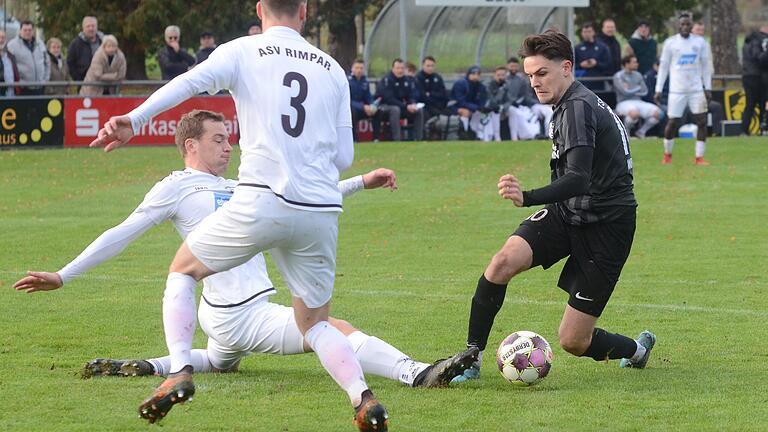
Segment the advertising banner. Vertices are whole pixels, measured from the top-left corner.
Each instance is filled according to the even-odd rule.
[[[95,138],[100,128],[110,117],[126,114],[142,103],[147,98],[141,97],[114,97],[110,98],[75,98],[66,100],[64,106],[66,124],[64,138],[64,147],[84,147],[89,145]],[[194,109],[203,109],[221,113],[225,118],[225,125],[229,134],[231,143],[237,143],[239,138],[239,126],[233,99],[229,96],[212,96],[210,97],[194,97],[175,107],[151,119],[148,123],[144,125],[139,135],[133,137],[128,145],[174,145],[174,136],[177,125],[182,115]]]
[[[63,103],[61,99],[51,99],[47,98],[33,99],[3,98],[0,102],[0,148],[7,149],[29,147],[63,146],[64,128]]]

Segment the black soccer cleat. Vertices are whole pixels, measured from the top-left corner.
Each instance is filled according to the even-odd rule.
[[[360,405],[355,408],[355,415],[352,423],[357,427],[360,432],[387,432],[389,423],[388,419],[389,415],[383,405],[375,398],[370,390],[365,390],[362,395],[362,401]]]
[[[81,377],[85,379],[102,376],[146,376],[155,374],[154,368],[150,363],[145,360],[122,360],[97,358],[91,361],[86,364],[81,371]]]
[[[163,419],[175,404],[182,404],[187,401],[191,401],[195,391],[195,387],[192,381],[192,375],[188,373],[183,373],[171,378],[167,378],[159,387],[155,389],[152,395],[139,406],[139,413],[140,417],[149,421],[149,423],[154,423]]]
[[[439,360],[434,363],[417,375],[413,383],[413,387],[447,387],[452,380],[457,377],[463,375],[465,370],[468,369],[478,360],[479,350],[477,346],[470,346],[465,351],[446,359]]]

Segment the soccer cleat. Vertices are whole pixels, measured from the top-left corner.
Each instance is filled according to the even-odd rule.
[[[150,363],[144,360],[126,360],[106,359],[98,358],[87,363],[83,368],[80,375],[84,379],[101,376],[143,376],[154,375],[154,368]]]
[[[355,415],[352,423],[362,432],[384,432],[388,431],[388,414],[386,410],[373,395],[370,390],[365,390],[362,395],[362,402],[355,410]]]
[[[665,164],[670,164],[672,161],[672,154],[670,153],[664,153],[662,164],[667,165]]]
[[[469,369],[478,359],[479,349],[473,345],[463,352],[457,354],[449,358],[438,360],[418,374],[414,380],[413,387],[446,387],[456,378],[463,376],[465,370]]]
[[[183,373],[173,377],[169,377],[158,387],[154,391],[152,395],[139,406],[139,415],[151,423],[155,423],[165,417],[175,404],[183,403],[191,399],[195,392],[195,387],[192,381],[192,375],[188,373]]]
[[[705,158],[701,157],[696,157],[694,163],[695,165],[702,166],[708,166],[711,164],[707,161],[703,159]]]
[[[638,343],[646,348],[646,352],[641,360],[634,362],[626,358],[622,359],[619,366],[622,368],[634,368],[641,369],[645,368],[649,359],[652,350],[656,342],[656,336],[648,330],[641,332],[637,339]]]
[[[480,366],[481,366],[479,362],[474,362],[470,367],[465,369],[462,374],[455,377],[451,380],[451,384],[462,383],[471,380],[480,379]]]

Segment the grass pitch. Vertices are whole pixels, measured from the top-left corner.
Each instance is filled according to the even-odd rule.
[[[537,268],[514,279],[493,330],[481,380],[459,388],[418,391],[379,377],[369,377],[369,384],[390,410],[392,431],[621,430],[765,430],[768,426],[768,348],[766,343],[768,242],[766,186],[768,175],[768,139],[710,139],[707,156],[712,167],[693,166],[693,142],[679,139],[672,166],[661,166],[660,140],[632,141],[639,222],[631,256],[599,326],[634,337],[648,327],[660,338],[647,370],[619,370],[617,362],[601,363],[568,355],[557,346],[557,328],[567,297],[555,286],[560,266],[545,272]],[[0,304],[0,430],[146,430],[150,427],[137,418],[137,406],[161,380],[157,378],[80,380],[77,374],[83,364],[94,357],[151,357],[165,354],[160,308],[167,267],[180,241],[169,223],[153,229],[118,257],[55,292],[30,295],[14,292],[9,286],[29,269],[55,271],[77,255],[95,237],[127,216],[155,182],[182,165],[174,148],[131,148],[111,154],[87,150],[0,152]],[[389,342],[424,362],[451,355],[464,346],[470,300],[478,277],[508,234],[535,209],[519,209],[496,196],[497,177],[512,171],[526,188],[547,184],[550,144],[543,142],[485,144],[473,143],[389,143],[359,145],[350,176],[382,165],[397,170],[400,191],[364,191],[347,200],[341,221],[337,280],[332,313]],[[163,430],[352,431],[352,412],[345,397],[311,355],[287,357],[255,355],[243,360],[240,374],[195,376],[199,392],[191,404],[175,408],[162,423]],[[556,353],[551,376],[535,387],[520,389],[507,384],[494,368],[494,347],[506,334],[523,329],[537,331],[550,340]],[[272,299],[286,304],[289,295],[273,266],[270,272],[280,293]],[[198,329],[194,345],[204,347],[205,335]]]

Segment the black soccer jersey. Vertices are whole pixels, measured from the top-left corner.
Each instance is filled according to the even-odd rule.
[[[571,198],[556,204],[565,221],[573,225],[580,225],[602,221],[610,221],[621,215],[629,207],[637,206],[633,190],[633,180],[632,161],[629,146],[629,139],[623,123],[607,104],[576,80],[568,89],[555,107],[549,131],[553,144],[550,164],[553,182],[566,174],[566,164],[569,150],[581,146],[591,146],[594,150],[588,192]]]

